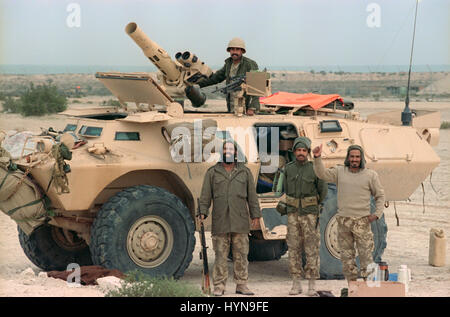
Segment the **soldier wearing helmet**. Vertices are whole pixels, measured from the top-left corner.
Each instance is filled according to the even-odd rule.
[[[309,138],[305,137],[299,137],[295,139],[292,150],[295,154],[296,160],[287,164],[282,171],[279,182],[283,183],[284,191],[286,194],[286,212],[288,216],[287,237],[286,237],[289,253],[289,270],[293,280],[292,288],[288,294],[295,295],[302,293],[302,289],[300,280],[302,277],[309,280],[308,296],[316,296],[315,285],[315,280],[319,278],[320,256],[319,257],[320,240],[319,215],[320,205],[324,200],[327,194],[327,184],[315,175],[312,162],[308,161],[308,156],[310,153],[311,142]],[[306,256],[306,262],[304,270],[302,266],[302,251]]]
[[[226,59],[223,67],[214,73],[211,77],[203,79],[198,82],[200,88],[220,83],[225,80],[227,84],[229,83],[231,78],[237,76],[244,75],[248,72],[258,70],[258,66],[257,63],[249,58],[242,56],[246,53],[245,42],[239,38],[233,38],[229,43],[226,51],[230,53],[230,57]],[[259,110],[259,101],[257,96],[245,96],[245,103],[248,115],[252,115]],[[234,112],[234,99],[232,94],[237,92],[232,92],[227,95],[227,107],[229,112]]]

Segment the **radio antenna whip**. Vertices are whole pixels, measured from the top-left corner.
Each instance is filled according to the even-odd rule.
[[[417,15],[418,5],[419,0],[416,0],[416,5],[415,14],[414,25],[412,43],[410,58],[409,70],[408,77],[407,91],[406,92],[405,107],[401,115],[401,119],[403,127],[404,126],[411,126],[412,122],[412,113],[410,108],[409,107],[409,99],[410,81],[412,62],[413,53],[415,36]]]

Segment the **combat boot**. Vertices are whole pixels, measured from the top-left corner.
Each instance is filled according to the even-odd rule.
[[[254,295],[254,293],[248,289],[247,285],[245,284],[237,284],[236,288],[236,292],[237,294],[248,295]]]
[[[289,293],[289,295],[297,295],[302,293],[302,288],[300,280],[301,279],[295,278],[294,277],[292,287]]]
[[[314,279],[310,279],[309,282],[308,292],[308,296],[316,296],[318,295],[316,291],[315,290],[315,281]]]
[[[222,296],[224,293],[224,287],[221,285],[216,285],[214,288],[214,290],[213,295],[216,296]]]

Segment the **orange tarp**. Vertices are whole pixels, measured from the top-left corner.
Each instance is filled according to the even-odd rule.
[[[300,94],[284,92],[278,92],[266,97],[260,97],[260,103],[270,105],[307,105],[311,106],[315,110],[316,110],[336,100],[344,101],[341,96],[337,94],[323,95],[316,94],[310,93],[304,94]]]

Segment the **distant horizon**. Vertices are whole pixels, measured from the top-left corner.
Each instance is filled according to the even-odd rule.
[[[136,65],[148,70],[149,60],[124,30],[130,21],[136,23],[143,32],[169,54],[172,60],[176,52],[190,51],[211,67],[217,69],[229,55],[226,50],[229,41],[236,36],[245,40],[247,56],[258,63],[260,69],[320,70],[370,72],[387,70],[393,72],[404,71],[410,59],[416,4],[416,0],[361,0],[357,1],[315,0],[235,0],[219,1],[197,0],[79,0],[75,1],[45,0],[0,0],[0,64],[13,65],[101,65],[120,68],[124,65]],[[424,0],[419,3],[414,44],[413,65],[424,65],[423,71],[428,71],[426,64],[450,65],[450,0]]]
[[[0,74],[19,75],[57,74],[86,74],[104,71],[135,72],[156,72],[157,68],[153,65],[142,66],[136,65],[76,65],[44,64],[0,64]],[[323,71],[328,72],[365,73],[390,73],[407,72],[409,69],[409,65],[405,64],[403,65],[317,65],[295,66],[280,66],[274,65],[268,66],[260,65],[260,70],[267,69],[267,71],[294,71],[311,72],[309,71],[319,72]],[[412,72],[421,72],[425,73],[434,72],[450,72],[450,64],[429,64],[425,65],[412,65]],[[210,66],[213,70],[217,70],[223,65],[214,65]]]

